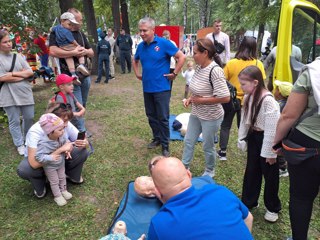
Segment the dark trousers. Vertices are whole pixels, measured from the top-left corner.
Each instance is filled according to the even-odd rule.
[[[310,220],[312,215],[313,203],[319,192],[320,182],[320,159],[319,155],[303,161],[300,165],[294,165],[290,164],[290,159],[287,159],[288,163],[288,167],[290,183],[290,197],[289,210],[292,233],[293,240],[306,240],[307,238]],[[320,148],[320,143],[308,137],[302,133],[297,130],[295,130],[290,139],[294,142],[305,147],[311,147]]]
[[[263,141],[264,133],[263,131],[253,131],[248,137],[247,164],[244,177],[242,195],[242,200],[245,205],[250,209],[258,205],[258,201],[261,189],[262,179],[263,175],[265,180],[264,197],[264,202],[265,206],[269,211],[277,213],[281,210],[281,205],[280,200],[278,196],[279,184],[279,172],[278,163],[271,165],[266,163],[266,159],[260,156]]]
[[[227,148],[228,142],[229,140],[230,130],[232,126],[234,116],[236,115],[237,117],[237,124],[238,128],[239,128],[241,117],[241,110],[237,111],[233,111],[225,112],[223,120],[221,125],[220,132],[220,138],[219,145],[221,150],[226,150]]]
[[[104,54],[100,54],[98,58],[98,76],[96,81],[100,82],[102,77],[103,69],[103,64],[105,67],[105,77],[106,75],[105,81],[108,81],[109,77],[109,55]]]
[[[26,180],[30,181],[34,189],[38,193],[42,193],[46,183],[46,176],[43,168],[33,169],[30,165],[26,156],[20,163],[17,170],[17,174],[22,178]],[[85,149],[74,148],[71,153],[71,159],[65,159],[65,174],[75,181],[79,181],[81,177],[81,174],[84,162],[88,159],[88,151]]]
[[[121,69],[124,74],[126,67],[125,65],[127,64],[128,73],[129,72],[131,72],[131,53],[130,49],[129,51],[124,50],[120,50],[120,59]]]
[[[170,133],[169,130],[169,106],[171,94],[171,91],[163,91],[165,92],[149,93],[144,92],[144,97],[145,111],[148,118],[149,124],[152,130],[154,140],[159,140],[163,148],[168,148],[169,146]]]

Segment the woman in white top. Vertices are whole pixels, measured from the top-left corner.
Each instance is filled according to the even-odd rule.
[[[191,104],[192,108],[190,117],[184,142],[184,147],[182,159],[183,164],[188,168],[193,157],[194,149],[195,145],[200,134],[202,131],[203,145],[203,150],[205,155],[206,167],[203,175],[207,175],[213,177],[215,173],[214,169],[215,167],[216,152],[214,146],[214,137],[218,131],[222,121],[224,113],[221,103],[229,102],[230,96],[223,70],[218,64],[221,64],[221,61],[212,42],[208,39],[201,39],[197,40],[193,49],[193,56],[194,60],[197,65],[192,80],[191,78],[190,87],[191,96],[184,101],[184,106],[187,107]]]
[[[70,105],[64,103],[57,102],[49,104],[47,112],[55,114],[63,120],[65,125],[64,135],[71,143],[68,145],[64,145],[51,154],[58,152],[71,152],[71,158],[67,158],[65,161],[65,174],[70,181],[76,184],[82,184],[84,181],[81,175],[83,166],[89,155],[89,153],[86,148],[89,144],[87,139],[81,140],[77,140],[78,132],[79,132],[77,128],[69,122],[73,117],[73,113]],[[36,156],[38,144],[41,138],[46,137],[46,134],[37,121],[30,129],[26,137],[26,150],[24,159],[20,163],[17,170],[18,175],[22,178],[31,182],[34,189],[34,193],[37,198],[43,198],[46,194],[46,176],[41,164],[36,160]]]
[[[243,150],[247,149],[247,164],[243,181],[242,202],[250,209],[258,206],[258,201],[261,189],[262,175],[265,179],[264,196],[264,203],[267,210],[264,217],[266,221],[275,222],[278,218],[278,213],[281,209],[281,204],[278,196],[279,184],[279,169],[276,160],[277,155],[272,150],[273,142],[275,135],[276,127],[280,114],[279,105],[273,97],[271,93],[265,88],[262,72],[258,67],[253,65],[245,68],[240,72],[238,76],[242,90],[245,94],[244,99],[244,103],[242,109],[240,126],[238,135],[238,147]]]
[[[34,113],[34,101],[31,84],[27,79],[33,76],[33,72],[27,62],[22,57],[19,53],[16,55],[16,59],[12,70],[13,60],[14,54],[11,53],[12,49],[12,44],[8,32],[4,30],[0,30],[0,83],[2,86],[0,89],[0,107],[3,107],[8,117],[9,123],[9,128],[14,144],[17,148],[18,153],[23,156],[24,152],[24,137],[33,123]],[[20,116],[22,114],[23,126],[20,125]],[[22,131],[23,128],[24,134]]]

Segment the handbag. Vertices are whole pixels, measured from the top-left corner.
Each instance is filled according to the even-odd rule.
[[[14,53],[13,56],[12,63],[9,71],[7,72],[12,72],[14,68],[16,60],[16,53]],[[0,91],[2,87],[4,83],[5,82],[0,82]]]
[[[291,163],[289,164],[297,165],[310,158],[319,155],[320,149],[320,148],[310,148],[304,147],[290,140],[291,134],[297,125],[301,122],[308,117],[312,116],[318,110],[318,106],[317,106],[308,112],[303,114],[294,125],[291,129],[286,138],[282,140],[282,152],[287,162]]]
[[[225,50],[225,46],[217,41],[215,38],[214,33],[212,33],[212,36],[214,41],[214,45],[216,49],[216,51],[219,55],[220,54]]]

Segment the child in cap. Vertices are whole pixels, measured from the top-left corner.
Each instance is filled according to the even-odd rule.
[[[183,72],[182,70],[182,75],[185,79],[186,81],[185,90],[184,99],[187,99],[188,98],[189,90],[189,85],[191,80],[193,76],[195,71],[193,67],[193,61],[188,61],[187,64],[187,70]]]
[[[67,51],[71,51],[75,49],[76,47],[80,46],[75,39],[71,31],[74,24],[78,25],[79,23],[75,20],[75,16],[71,13],[70,12],[66,12],[61,15],[60,20],[61,20],[61,24],[54,27],[53,30],[55,33],[57,45],[61,48]],[[68,68],[72,76],[76,78],[75,84],[80,85],[82,84],[79,80],[78,76],[76,75],[76,71],[81,72],[84,76],[88,76],[90,74],[88,70],[84,65],[85,64],[85,60],[84,56],[80,56],[82,57],[78,57],[78,58],[80,65],[75,70],[75,65],[74,61],[72,57],[65,58]]]
[[[66,186],[65,163],[65,156],[70,157],[70,153],[72,149],[72,143],[68,142],[66,137],[64,134],[64,128],[65,128],[63,120],[51,113],[47,113],[40,117],[39,123],[44,133],[45,133],[39,141],[37,146],[36,159],[38,162],[43,164],[43,168],[48,179],[49,180],[51,189],[54,197],[54,201],[60,206],[67,204],[67,200],[72,199],[72,194],[68,192]]]
[[[74,116],[71,122],[80,132],[84,132],[86,131],[84,119],[83,117],[85,113],[85,109],[82,104],[81,105],[73,94],[73,88],[74,90],[73,82],[75,79],[75,77],[71,77],[65,74],[61,74],[57,76],[56,80],[56,84],[59,89],[59,91],[58,91],[53,99],[53,101],[60,102],[62,102],[66,104],[70,104],[71,107],[73,112],[73,116]]]
[[[274,94],[275,98],[278,102],[280,106],[280,111],[281,113],[286,104],[288,97],[291,92],[293,85],[290,83],[277,80],[275,82],[274,80],[275,89]],[[289,176],[289,174],[287,170],[287,165],[286,161],[283,156],[279,156],[278,155],[277,160],[279,163],[279,176],[281,177],[285,177]]]

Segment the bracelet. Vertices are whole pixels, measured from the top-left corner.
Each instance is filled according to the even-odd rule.
[[[174,74],[175,78],[178,74],[173,71],[172,74]]]

